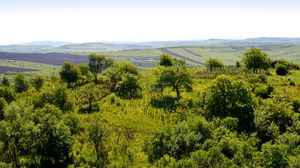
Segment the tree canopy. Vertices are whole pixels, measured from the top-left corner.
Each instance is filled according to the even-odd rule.
[[[257,72],[260,70],[267,70],[269,67],[270,69],[271,61],[267,53],[263,52],[260,48],[249,48],[244,54],[243,63],[244,63],[246,68],[255,72]]]

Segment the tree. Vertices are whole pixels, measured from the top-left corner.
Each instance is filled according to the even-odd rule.
[[[138,81],[139,75],[139,69],[131,63],[125,61],[117,63],[108,70],[107,75],[109,78],[110,82],[114,85],[113,90],[116,94],[119,97],[123,99],[130,99],[139,98],[141,95],[141,91],[142,89]]]
[[[92,143],[94,148],[96,152],[96,167],[99,168],[105,167],[107,163],[108,155],[108,151],[106,145],[108,140],[107,137],[107,128],[105,127],[105,123],[103,122],[98,118],[97,118],[93,120],[88,127],[88,133],[90,142]]]
[[[79,64],[78,63],[77,68],[80,74],[80,79],[78,83],[80,84],[78,85],[83,85],[89,82],[92,78],[93,77],[89,69],[89,68],[88,64]]]
[[[160,58],[159,65],[163,66],[168,67],[173,65],[173,59],[169,54],[163,53],[165,54],[160,55]]]
[[[201,106],[208,114],[209,118],[216,117],[224,118],[227,117],[235,117],[239,119],[239,131],[251,131],[254,125],[253,122],[253,115],[255,102],[252,94],[251,89],[246,83],[241,80],[225,75],[219,75],[216,79],[212,81],[202,94],[201,102]]]
[[[53,95],[53,105],[55,105],[61,110],[64,112],[70,110],[72,110],[74,105],[74,103],[70,94],[70,93],[67,88],[62,86],[63,87],[59,87],[54,90]]]
[[[30,79],[30,81],[31,85],[35,87],[34,88],[38,91],[41,89],[45,81],[45,79],[40,75],[36,75],[34,76]]]
[[[138,82],[138,80],[137,76],[131,74],[127,74],[122,80],[123,81],[119,82],[116,88],[116,95],[121,98],[124,99],[132,99],[141,97],[141,92],[142,88],[140,86]]]
[[[217,58],[210,58],[206,61],[205,65],[207,69],[211,71],[211,70],[223,68],[224,67],[224,63],[220,60]]]
[[[10,86],[10,82],[7,77],[3,77],[1,84],[2,86],[9,87]]]
[[[107,58],[103,55],[98,55],[94,53],[93,53],[89,55],[89,67],[91,72],[93,73],[94,77],[94,82],[96,83],[98,82],[97,77],[98,74],[103,72],[106,69],[113,64],[113,60],[111,58]]]
[[[102,95],[103,97],[103,91],[105,94],[105,90],[101,88],[97,87],[98,86],[93,83],[89,83],[80,88],[80,95],[83,97],[81,97],[83,100],[83,104],[87,102],[88,105],[87,112],[90,113],[98,109],[98,104],[96,107],[93,103],[98,100]]]
[[[29,88],[29,83],[25,78],[23,74],[19,74],[15,77],[14,81],[15,79],[15,86],[14,84],[15,90],[17,93],[21,93],[27,91]]]
[[[46,105],[45,107],[36,111],[37,115],[36,118],[39,131],[38,134],[39,135],[37,147],[37,154],[40,155],[40,161],[41,167],[55,167],[59,161],[67,159],[70,147],[70,141],[71,135],[69,127],[64,123],[63,118],[63,114],[60,109],[52,105]]]
[[[21,167],[20,160],[21,153],[27,150],[26,146],[29,145],[25,141],[30,137],[28,136],[30,131],[33,130],[33,122],[31,122],[31,113],[33,109],[27,102],[23,101],[16,101],[7,106],[4,110],[4,119],[0,121],[0,139],[1,145],[1,150],[2,150],[0,155],[4,155],[5,160],[4,161],[12,164],[14,168]]]
[[[255,72],[257,72],[262,69],[265,70],[267,70],[269,67],[270,69],[271,61],[267,53],[263,52],[260,48],[251,48],[245,52],[244,57],[242,60],[246,67],[246,68]]]
[[[170,88],[177,93],[176,94],[178,101],[181,97],[181,94],[183,90],[190,91],[192,88],[192,81],[191,76],[186,68],[187,67],[181,66],[177,67],[173,67],[164,69],[160,75],[154,86],[154,89],[160,92],[168,88]]]
[[[71,87],[71,84],[76,82],[79,78],[79,73],[74,64],[69,62],[65,62],[59,74],[60,74],[61,79],[64,81],[68,83],[68,87]]]

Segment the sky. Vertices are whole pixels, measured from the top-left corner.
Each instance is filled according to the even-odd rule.
[[[209,39],[239,39],[261,37],[300,37],[300,1],[298,0],[0,0],[0,44],[8,44],[37,41],[62,41],[79,43],[86,42],[121,41],[125,42],[146,41],[196,40]]]

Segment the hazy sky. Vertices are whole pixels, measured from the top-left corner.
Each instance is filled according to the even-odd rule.
[[[0,44],[6,44],[19,42],[40,41],[50,40],[55,41],[82,42],[105,41],[145,41],[168,40],[191,40],[215,38],[230,38],[273,37],[300,37],[300,0],[185,0],[0,0]]]

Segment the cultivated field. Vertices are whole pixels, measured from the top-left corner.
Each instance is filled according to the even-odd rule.
[[[246,49],[252,47],[259,47],[270,54],[271,59],[281,59],[283,58],[289,61],[300,63],[300,45],[272,45],[248,46],[250,45],[243,46],[239,45],[233,46],[214,46],[184,46],[170,47],[147,49],[133,49],[129,50],[109,51],[102,51],[97,53],[103,54],[116,60],[127,60],[132,62],[139,67],[143,69],[147,69],[156,65],[159,59],[159,56],[163,53],[168,53],[174,57],[186,60],[190,65],[195,66],[203,66],[207,59],[211,57],[215,57],[221,59],[227,65],[234,65],[236,61],[240,61]],[[91,52],[83,52],[61,53],[8,53],[0,52],[0,63],[5,64],[2,66],[6,66],[6,62],[2,60],[10,60],[30,62],[37,64],[43,64],[60,66],[66,61],[77,63],[87,63],[88,61],[87,55]],[[21,68],[33,68],[29,67],[27,63],[25,67],[23,63]],[[14,64],[18,66],[12,66],[17,68],[21,64]]]

